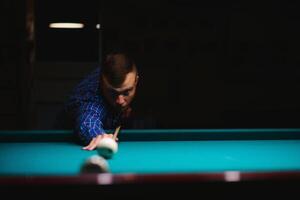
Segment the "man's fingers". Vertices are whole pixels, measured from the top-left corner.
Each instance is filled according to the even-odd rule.
[[[108,137],[114,139],[116,141],[118,141],[118,138],[114,138],[114,135],[112,134],[105,134],[105,137]]]
[[[91,145],[88,149],[89,150],[94,150],[96,147],[98,143],[102,138],[102,135],[98,135]]]
[[[101,139],[106,138],[113,138],[114,135],[112,134],[103,134],[99,135],[91,140],[91,142],[86,146],[81,149],[88,150],[94,150],[97,146],[97,145]],[[115,141],[118,141],[118,138],[115,138]]]
[[[81,149],[87,150],[90,146],[91,146],[95,139],[96,141],[96,138],[95,138],[93,138],[90,143],[86,146]]]
[[[104,134],[104,137],[113,138],[113,134]]]
[[[106,134],[107,136],[105,137],[110,137],[111,138],[116,140],[114,141],[118,141],[118,138],[114,138],[114,135],[112,134]]]
[[[91,146],[91,150],[95,149],[97,146],[97,145],[99,142],[103,137],[97,137],[97,138],[94,143],[92,147]]]
[[[98,143],[102,138],[102,135],[98,135],[97,137],[93,138],[89,145],[83,148],[85,150],[91,150],[95,149]]]

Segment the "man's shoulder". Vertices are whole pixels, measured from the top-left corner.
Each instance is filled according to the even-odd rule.
[[[98,67],[91,72],[86,75],[79,83],[76,88],[84,87],[89,86],[86,88],[94,88],[92,87],[91,86],[91,85],[96,84],[98,85],[99,81],[100,72],[100,68]]]
[[[71,99],[75,98],[76,99],[83,99],[81,100],[95,98],[97,99],[99,95],[99,83],[100,71],[100,67],[97,67],[83,78],[73,89],[70,94]]]
[[[83,78],[82,82],[88,80],[97,80],[97,81],[99,80],[100,72],[100,67],[98,67],[96,68],[90,72],[84,77]]]

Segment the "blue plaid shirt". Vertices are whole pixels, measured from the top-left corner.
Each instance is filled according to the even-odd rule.
[[[80,140],[87,144],[95,137],[100,134],[104,134],[106,129],[113,129],[120,123],[121,117],[121,113],[117,113],[112,110],[108,105],[106,101],[102,95],[99,86],[100,68],[97,68],[76,86],[69,98],[66,104],[65,108],[68,114],[71,118],[74,125],[75,132],[79,137]]]

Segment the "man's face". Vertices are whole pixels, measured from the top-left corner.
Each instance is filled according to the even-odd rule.
[[[107,80],[103,75],[101,79],[102,80],[101,85],[103,93],[106,99],[110,104],[112,107],[118,111],[122,111],[126,110],[131,102],[135,95],[138,78],[137,73],[134,71],[127,74],[125,79],[123,83],[119,86],[117,87],[113,87]]]

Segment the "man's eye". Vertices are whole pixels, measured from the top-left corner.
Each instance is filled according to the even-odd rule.
[[[130,92],[131,91],[126,91],[122,93],[124,96],[128,96]]]
[[[114,97],[114,96],[118,96],[118,92],[117,94],[116,92],[111,90],[110,92],[109,90],[109,94]]]
[[[127,96],[129,96],[132,90],[131,88],[130,90],[128,90],[121,92],[117,92],[113,90],[109,90],[109,92],[112,97],[116,97],[120,95]]]

